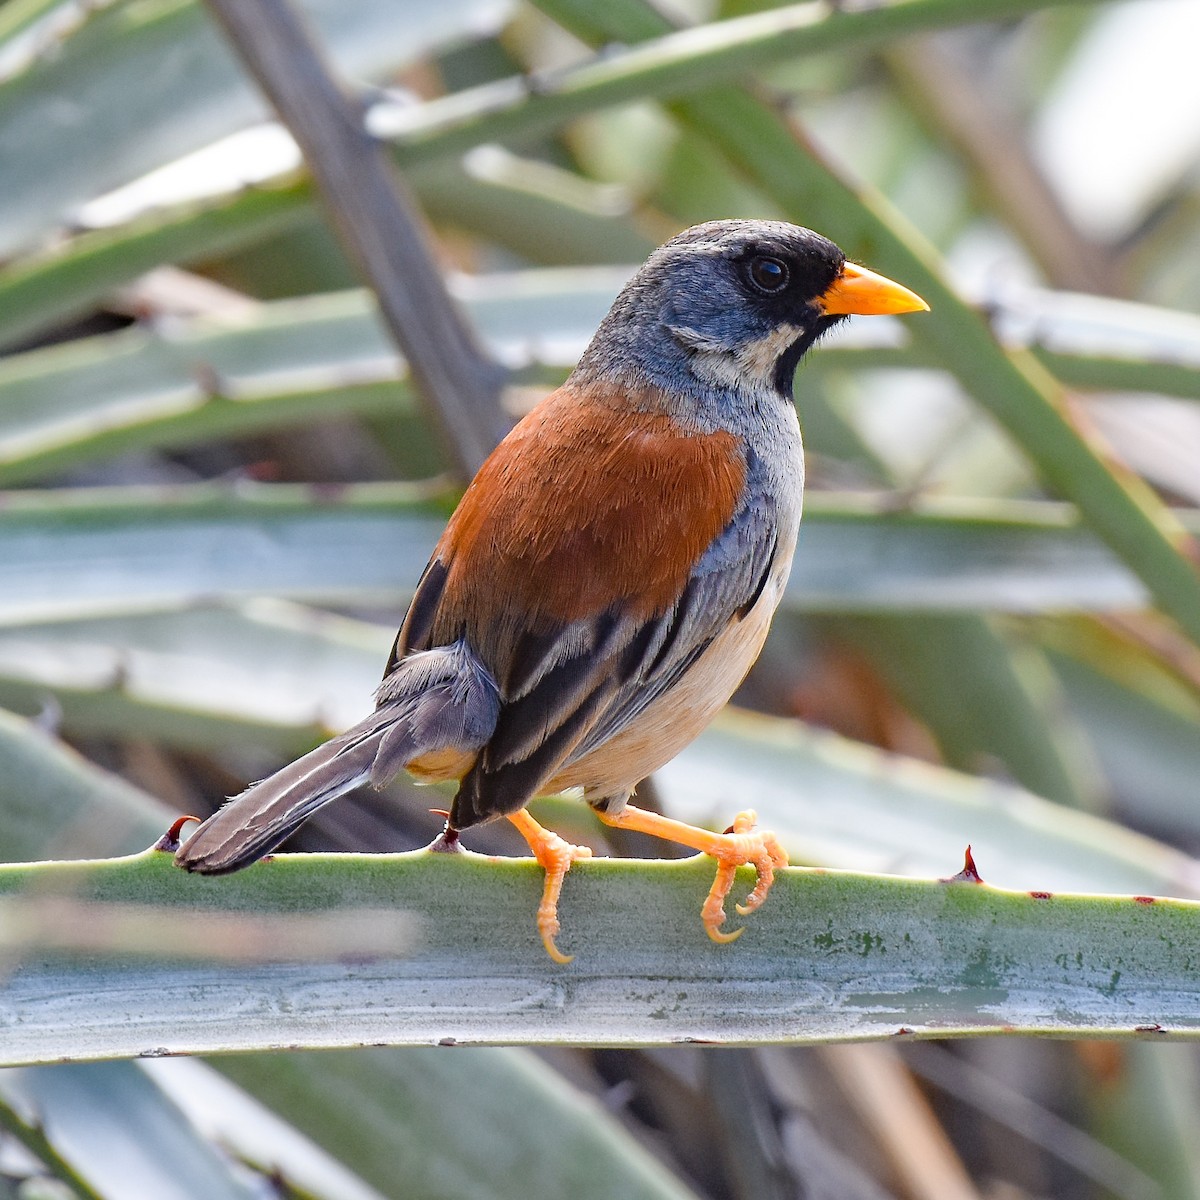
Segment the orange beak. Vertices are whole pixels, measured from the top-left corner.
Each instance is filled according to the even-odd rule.
[[[863,267],[847,262],[840,274],[814,303],[827,315],[871,315],[894,314],[929,310],[929,305],[909,289]]]

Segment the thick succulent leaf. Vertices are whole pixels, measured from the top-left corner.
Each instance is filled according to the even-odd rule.
[[[368,115],[371,131],[396,139],[401,162],[406,165],[465,150],[482,141],[502,141],[552,130],[575,118],[606,108],[635,101],[717,90],[727,81],[773,64],[837,52],[862,53],[890,39],[962,23],[963,9],[958,0],[912,0],[841,13],[797,3],[685,29],[673,29],[668,16],[646,4],[610,3],[600,8],[585,0],[538,0],[538,7],[577,36],[598,46],[611,46],[613,37],[620,38],[622,47],[570,69],[544,75],[533,89],[522,76],[497,80],[416,106],[380,105]],[[1046,6],[1046,0],[973,0],[970,12],[973,21],[1014,19]]]
[[[1108,821],[1042,800],[1010,783],[963,774],[864,745],[799,723],[728,710],[714,727],[654,776],[671,814],[694,822],[723,829],[738,809],[754,808],[765,825],[782,829],[795,861],[915,875],[944,874],[970,843],[985,879],[1009,888],[1166,893],[1185,896],[1200,895],[1200,877],[1195,860],[1177,850]]]
[[[53,14],[54,10],[62,8],[61,0],[7,0],[0,15],[0,41],[8,51],[13,51],[13,44],[17,43],[17,49],[13,54],[12,64],[5,63],[5,76],[22,68],[29,58],[29,50],[21,45],[22,35],[35,28]]]
[[[1111,665],[1051,650],[1050,659],[1061,678],[1071,704],[1093,730],[1096,753],[1113,792],[1115,809],[1126,819],[1182,845],[1193,844],[1200,827],[1200,812],[1196,804],[1196,784],[1200,776],[1200,718],[1194,705],[1178,704],[1104,668]]]
[[[19,1068],[0,1071],[0,1098],[46,1137],[57,1152],[99,1196],[118,1200],[137,1195],[172,1200],[252,1200],[256,1193],[246,1176],[239,1177],[233,1162],[219,1154],[147,1075],[130,1062],[64,1063],[50,1069]]]
[[[161,833],[171,818],[168,811],[139,789],[89,763],[31,723],[0,710],[0,854],[7,861],[57,857],[81,857],[121,853],[147,844]]]
[[[334,488],[240,483],[12,494],[0,509],[0,625],[172,608],[212,599],[272,595],[311,601],[381,603],[399,609],[411,592],[443,526],[445,508],[435,506],[424,489],[403,484],[362,484]],[[1099,611],[1139,607],[1148,601],[1144,588],[1089,531],[1068,505],[1032,502],[923,502],[919,508],[895,511],[888,496],[811,494],[785,604],[810,611],[976,610],[1027,613],[1072,609]]]
[[[1190,858],[1118,826],[1066,810],[1009,784],[977,778],[881,751],[800,724],[731,711],[656,777],[672,812],[717,828],[725,827],[738,807],[754,807],[781,835],[798,862],[918,874],[939,872],[972,842],[989,878],[1011,887],[1165,892],[1190,896],[1200,885]],[[265,772],[363,714],[394,631],[275,603],[257,603],[240,610],[211,609],[45,626],[41,631],[0,632],[0,695],[32,705],[50,690],[61,701],[68,729],[120,736],[133,723],[175,745],[252,757],[254,774]],[[584,812],[577,801],[543,802],[554,823],[577,826]],[[55,817],[44,833],[34,828],[27,841],[40,847],[61,818]],[[44,673],[20,677],[21,653]],[[26,807],[37,814],[55,811],[33,797]],[[157,816],[145,829],[145,840],[166,821]],[[19,722],[13,726],[26,741],[38,736]],[[120,688],[111,687],[112,671],[122,668]],[[41,641],[24,643],[26,632],[36,632]],[[44,753],[58,753],[43,739]]]
[[[173,446],[354,413],[405,416],[414,412],[402,362],[384,333],[367,295],[357,291],[272,303],[230,321],[198,320],[141,328],[12,357],[0,363],[0,480],[12,483],[104,455],[152,446]],[[545,271],[458,280],[453,288],[494,353],[508,365],[524,368],[541,361],[565,371],[586,343],[627,274],[623,269],[595,268],[563,272]]]
[[[186,216],[175,209],[154,213],[113,230],[105,229],[81,234],[67,242],[19,258],[0,273],[0,348],[8,348],[56,323],[86,314],[116,287],[132,282],[163,263],[188,263],[232,253],[267,238],[290,232],[310,216],[305,185],[289,179],[277,187],[243,189],[235,200],[222,196],[218,201],[200,206],[186,205]]]
[[[693,1194],[648,1155],[604,1110],[525,1051],[477,1048],[459,1051],[411,1047],[402,1051],[377,1049],[310,1054],[225,1056],[215,1061],[219,1069],[320,1143],[334,1148],[384,1194],[404,1200],[414,1196],[437,1200],[486,1195],[493,1200],[558,1200],[565,1195],[584,1200],[607,1200],[614,1195],[637,1200],[685,1200]]]
[[[996,324],[1002,336],[1031,345],[1049,368],[1073,386],[1110,391],[1156,392],[1200,400],[1200,315],[1098,296],[1034,290],[1008,301]]]
[[[640,264],[658,244],[635,218],[633,198],[623,186],[601,184],[540,159],[520,157],[496,145],[482,145],[465,155],[426,163],[406,174],[419,202],[442,226],[466,230],[511,251],[530,264]]]
[[[171,2],[116,4],[92,17],[58,48],[0,87],[0,153],[6,164],[4,203],[0,208],[0,255],[7,256],[67,224],[80,204],[263,118],[268,111],[199,3]],[[303,7],[342,69],[351,76],[377,78],[441,45],[500,21],[508,7],[502,0],[461,0],[439,5],[381,0],[344,4],[337,0],[306,0]]]
[[[1101,774],[1081,724],[1073,717],[1053,671],[1035,647],[996,628],[995,624],[970,613],[911,614],[823,617],[819,628],[863,652],[901,702],[931,728],[945,762],[957,768],[985,774],[999,761],[1029,790],[1063,804],[1096,810],[1103,790]]]
[[[479,1042],[639,1045],[690,1041],[746,1043],[1008,1033],[1200,1035],[1200,905],[1190,901],[1002,891],[982,884],[788,869],[734,946],[716,946],[704,935],[698,912],[714,871],[707,857],[669,862],[595,860],[575,866],[562,893],[560,944],[578,954],[565,968],[545,956],[533,924],[543,873],[532,861],[441,854],[280,856],[232,876],[206,879],[178,871],[168,854],[152,851],[128,859],[5,867],[0,872],[6,919],[1,933],[15,962],[0,986],[3,1061],[13,1064],[134,1055],[245,1049]],[[418,939],[403,958],[385,951],[362,957],[362,934],[415,919]],[[244,937],[258,924],[272,962],[227,935],[232,915]],[[136,935],[150,913],[170,937]],[[355,930],[354,948],[330,935],[336,929]],[[279,940],[280,921],[294,927],[295,937]],[[219,948],[238,957],[206,961]]]
[[[67,621],[0,631],[0,705],[33,713],[52,694],[71,733],[118,736],[135,728],[140,735],[191,748],[252,747],[284,754],[303,752],[314,739],[351,725],[370,707],[374,682],[381,673],[395,631],[280,602],[253,601],[237,609],[213,606],[84,621]]]
[[[805,524],[785,602],[810,611],[859,612],[906,610],[952,611],[962,609],[1035,613],[1065,609],[1092,611],[1143,606],[1149,600],[1142,586],[1084,525],[1072,506],[1048,502],[926,500],[909,507],[894,507],[887,498],[812,492],[806,500]],[[1190,528],[1197,524],[1190,514],[1183,515]]]
[[[347,1165],[359,1147],[348,1138],[328,1133],[317,1140],[306,1135],[282,1118],[279,1104],[268,1107],[211,1065],[195,1058],[140,1059],[135,1068],[144,1071],[205,1137],[223,1148],[225,1152],[265,1174],[274,1173],[287,1187],[286,1195],[309,1200],[379,1200],[398,1194],[394,1169],[388,1188],[375,1189]],[[287,1096],[294,1111],[326,1103],[327,1092],[319,1056],[309,1056],[304,1067],[298,1066],[296,1055],[256,1055],[257,1074],[267,1087],[287,1081]],[[373,1094],[365,1081],[356,1099],[358,1104],[368,1103]]]
[[[89,613],[150,611],[223,595],[315,595],[363,603],[378,598],[395,602],[397,586],[411,590],[443,524],[418,488],[360,485],[348,489],[286,488],[281,491],[249,488],[268,502],[247,504],[227,488],[176,491],[172,502],[170,489],[120,489],[106,498],[82,490],[42,496],[6,506],[0,524],[7,518],[7,545],[2,548],[0,623],[51,619]],[[351,495],[366,505],[345,506]]]

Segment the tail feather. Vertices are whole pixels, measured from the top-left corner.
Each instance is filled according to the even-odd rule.
[[[377,750],[388,724],[375,720],[373,728],[354,727],[234,797],[195,831],[176,853],[175,864],[191,871],[206,874],[229,873],[245,866],[273,850],[319,808],[368,780]]]
[[[452,645],[418,653],[403,661],[378,690],[379,708],[368,718],[233,798],[195,831],[175,855],[176,865],[197,873],[216,874],[234,871],[269,853],[320,807],[368,781],[379,787],[407,764],[430,752],[453,747],[468,759],[485,744],[495,728],[500,704],[495,683],[464,640]]]

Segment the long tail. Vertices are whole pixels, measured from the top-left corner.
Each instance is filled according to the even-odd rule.
[[[279,845],[319,808],[367,781],[387,726],[376,721],[377,728],[365,728],[367,721],[326,743],[234,797],[200,826],[176,854],[175,863],[187,870],[207,874],[228,873],[250,864]]]
[[[411,656],[380,686],[380,707],[368,718],[236,796],[200,826],[176,853],[175,864],[195,873],[222,874],[247,866],[279,845],[319,808],[368,781],[380,786],[409,762],[437,749],[454,748],[470,755],[483,746],[494,730],[500,705],[495,683],[464,642]]]

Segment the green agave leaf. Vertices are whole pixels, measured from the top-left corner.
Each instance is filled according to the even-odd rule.
[[[1200,895],[1200,873],[1194,858],[1108,821],[1046,801],[1011,783],[968,775],[875,748],[793,721],[764,717],[728,709],[709,731],[654,775],[671,815],[721,829],[739,809],[754,808],[763,825],[781,830],[794,861],[914,875],[947,875],[961,863],[964,846],[971,845],[984,878],[1006,888],[1164,893],[1187,896]]]
[[[208,1063],[195,1058],[142,1059],[133,1066],[147,1075],[203,1136],[236,1160],[249,1164],[264,1175],[276,1174],[286,1183],[286,1195],[301,1200],[380,1200],[384,1195],[397,1195],[395,1189],[386,1192],[371,1187],[337,1156],[347,1159],[349,1146],[338,1138],[326,1138],[326,1150],[263,1104]],[[287,1075],[290,1101],[297,1106],[321,1102],[320,1055],[303,1070],[295,1069],[293,1055],[255,1055],[260,1074],[269,1082]],[[371,1094],[365,1086],[357,1099],[361,1105]]]
[[[400,358],[381,327],[368,295],[356,291],[263,305],[254,317],[228,322],[201,320],[136,329],[0,360],[0,482],[20,481],[103,455],[153,446],[177,445],[354,413],[405,418],[416,414]],[[623,269],[579,268],[568,271],[535,271],[456,281],[451,285],[496,356],[516,369],[544,363],[564,372],[588,340],[628,273]]]
[[[61,0],[6,0],[0,13],[0,42],[6,42],[41,22],[56,8],[61,6]]]
[[[458,158],[428,162],[408,173],[405,182],[440,231],[477,236],[494,249],[510,252],[528,264],[627,264],[644,260],[657,243],[640,229],[646,218],[635,211],[631,194],[623,185],[602,183],[544,160],[519,156],[495,145],[486,145]],[[204,269],[237,290],[265,300],[335,291],[357,285],[357,280],[317,208],[305,204],[294,210],[282,205],[278,211],[280,233],[260,239],[247,236],[216,261],[204,255]],[[27,282],[39,292],[43,304],[54,305],[53,289],[36,285],[34,263],[28,262]],[[148,211],[142,220],[170,224],[172,215],[161,206]],[[79,245],[78,241],[58,259],[64,271]],[[36,325],[44,322],[44,309],[36,315]],[[449,63],[462,62],[462,55],[451,55]],[[0,313],[7,314],[9,308],[0,302]]]
[[[281,602],[264,600],[233,608],[215,606],[87,621],[67,621],[0,631],[0,705],[35,714],[50,694],[61,708],[63,725],[74,734],[137,735],[191,748],[252,748],[263,754],[300,755],[316,741],[355,722],[369,708],[374,684],[389,651],[394,631]]]
[[[406,175],[423,208],[434,216],[439,225],[467,230],[514,252],[531,264],[640,264],[658,245],[640,226],[650,222],[635,220],[633,197],[621,186],[602,184],[539,159],[520,157],[496,145],[481,145],[462,157],[426,162]]]
[[[1138,825],[1187,844],[1200,832],[1200,814],[1196,807],[1197,782],[1200,778],[1200,721],[1195,713],[1171,705],[1104,671],[1102,665],[1051,650],[1049,657],[1061,679],[1072,705],[1095,731],[1095,750],[1114,794],[1116,807]]]
[[[970,613],[833,616],[820,619],[822,630],[859,648],[883,675],[892,693],[933,730],[946,763],[959,769],[986,773],[992,759],[1004,764],[1026,788],[1047,798],[1076,807],[1099,808],[1101,776],[1082,724],[1074,718],[1053,670],[1036,647],[1000,632],[994,625]]]
[[[881,751],[792,722],[731,711],[655,777],[672,811],[701,824],[723,829],[739,807],[756,807],[763,821],[776,829],[798,862],[918,874],[945,874],[971,842],[988,879],[1012,887],[1194,893],[1199,881],[1191,858],[1110,823],[1065,810],[1010,784],[973,777]],[[237,610],[212,609],[43,626],[37,642],[25,643],[26,629],[0,635],[0,695],[32,706],[51,692],[62,705],[67,729],[121,736],[133,729],[171,744],[254,757],[250,772],[263,774],[364,714],[394,630],[338,619],[277,603],[257,603]],[[52,806],[18,791],[31,815],[44,815],[48,828],[32,830],[26,841],[40,847],[62,820]],[[577,827],[587,811],[575,800],[541,802],[550,822]],[[166,824],[166,814],[137,827],[145,843]],[[106,683],[115,664],[124,664],[120,689]],[[32,662],[28,676],[18,676],[22,650]],[[24,739],[41,738],[27,726],[13,724]],[[89,669],[100,677],[92,693],[86,691]],[[53,749],[43,737],[34,744],[47,755]]]
[[[1046,366],[1070,386],[1108,391],[1148,391],[1195,400],[1200,399],[1200,318],[1196,314],[1103,297],[1034,290],[1010,301],[996,323],[1003,336],[1029,344]]]
[[[3,1061],[9,1064],[219,1050],[463,1042],[644,1045],[696,1040],[721,1043],[790,1042],[1008,1032],[1133,1036],[1142,1028],[1181,1037],[1200,1034],[1200,904],[1179,900],[1008,892],[985,885],[788,869],[735,946],[718,947],[705,937],[697,914],[714,872],[711,860],[594,860],[574,867],[562,894],[563,944],[578,954],[568,967],[547,958],[533,928],[542,872],[532,861],[429,854],[280,856],[230,877],[189,877],[158,851],[127,859],[5,867],[0,872],[0,894],[6,896],[8,953],[20,959],[0,985]],[[192,940],[210,943],[217,913],[304,921],[341,912],[356,927],[400,918],[400,906],[419,914],[421,938],[407,957],[377,956],[325,962],[189,959]],[[123,906],[155,909],[171,937],[132,945],[109,940]],[[35,919],[53,901],[70,906],[64,918]]]
[[[99,769],[54,740],[36,726],[0,710],[0,852],[6,860],[106,855],[143,847],[163,832],[172,815],[152,798],[117,777]]]
[[[335,1150],[383,1193],[404,1200],[414,1196],[436,1200],[486,1195],[491,1200],[558,1200],[564,1196],[601,1200],[616,1196],[640,1200],[685,1200],[693,1194],[654,1160],[595,1100],[582,1094],[524,1050],[475,1048],[456,1051],[410,1047],[401,1051],[376,1049],[268,1056],[235,1054],[215,1060],[219,1069],[317,1141]]]
[[[904,35],[973,22],[1010,20],[1049,6],[1055,0],[975,0],[967,10],[959,0],[909,0],[866,9],[833,12],[806,4],[781,5],[771,10],[676,30],[658,10],[624,2],[597,7],[584,0],[539,0],[538,7],[581,39],[603,46],[615,34],[625,47],[573,68],[541,74],[534,89],[521,77],[497,80],[416,106],[377,106],[368,119],[373,132],[396,139],[402,164],[408,167],[431,157],[460,152],[486,140],[504,140],[547,132],[577,117],[619,104],[705,91],[760,68],[804,57],[845,51],[862,53]]]
[[[51,55],[0,86],[0,155],[6,163],[6,186],[0,212],[0,255],[7,256],[68,223],[76,206],[267,116],[266,106],[234,60],[200,4],[169,0],[118,4],[87,21]],[[509,8],[500,0],[462,0],[436,5],[390,0],[362,0],[352,5],[333,0],[308,0],[302,5],[342,70],[353,76],[378,78],[437,47],[500,21]]]
[[[266,238],[289,232],[310,216],[307,187],[290,178],[275,186],[243,188],[234,199],[224,195],[212,202],[174,207],[167,213],[155,212],[122,226],[78,235],[69,241],[18,259],[0,272],[0,347],[8,347],[60,320],[84,315],[114,288],[135,280],[162,263],[187,263],[228,254]]]
[[[976,589],[980,581],[1000,588],[999,604],[1011,611],[1039,611],[1069,604],[1070,589],[1080,586],[1080,576],[1046,580],[1042,594],[1030,591],[1032,559],[1048,555],[1085,575],[1096,604],[1136,606],[1142,590],[1088,533],[1070,505],[1047,503],[931,501],[897,512],[889,499],[825,493],[809,497],[809,545],[787,596],[801,607],[822,608],[821,592],[827,590],[831,607],[889,608],[922,602],[937,608],[930,594],[929,582],[943,590],[945,607],[989,607]],[[882,588],[863,577],[855,579],[854,565],[865,567],[867,559],[886,564],[892,573]],[[913,535],[903,564],[884,542],[896,543],[899,532]],[[1189,528],[1200,528],[1200,514],[1182,514]],[[852,530],[863,533],[856,545],[846,535]],[[381,508],[388,503],[387,486],[380,489]],[[948,586],[955,578],[963,582],[960,594]],[[366,493],[364,507],[370,507],[374,497]]]
[[[1184,1199],[1200,1190],[1200,1160],[1195,1141],[1190,1097],[1195,1095],[1199,1083],[1194,1058],[1172,1054],[1173,1046],[1142,1044],[1122,1062],[1121,1078],[1116,1088],[1095,1088],[1086,1105],[1091,1130],[1103,1143],[1161,1185],[1148,1195]]]
[[[337,262],[336,283],[312,291],[341,286],[349,273],[333,240],[322,231],[307,184],[291,177],[241,190],[212,200],[154,209],[114,227],[81,234],[64,243],[20,258],[0,271],[0,345],[11,345],[61,319],[84,314],[116,289],[163,263],[211,263],[236,254],[234,285],[247,275],[245,256],[252,246],[269,255],[284,237],[311,231],[320,240],[315,244]],[[511,161],[506,170],[523,181],[523,190],[513,182],[479,177],[456,162],[432,162],[416,169],[408,181],[426,209],[437,212],[443,225],[474,232],[534,263],[556,260],[583,263],[640,262],[654,246],[634,229],[624,211],[589,211],[564,190],[564,175],[576,189],[604,191],[565,171],[507,156],[498,147],[481,147],[467,157],[469,163],[499,155]],[[550,192],[542,185],[535,200],[530,193],[554,169],[558,188]],[[282,278],[296,286],[303,264],[291,263]]]
[[[201,1136],[156,1084],[132,1063],[61,1064],[51,1069],[11,1069],[0,1072],[0,1097],[42,1134],[96,1195],[118,1200],[135,1195],[175,1200],[250,1200],[257,1193],[235,1175],[232,1164]]]
[[[79,490],[8,504],[0,519],[8,518],[8,576],[0,586],[13,588],[0,602],[0,622],[43,620],[89,613],[150,611],[223,595],[322,595],[326,598],[369,602],[372,597],[395,602],[397,580],[404,589],[412,588],[443,525],[420,489],[398,485],[354,485],[346,491],[304,487],[283,491],[251,489],[265,504],[240,500],[225,487],[170,493],[172,489],[116,489],[104,497]]]
[[[0,510],[0,625],[173,608],[205,600],[270,595],[313,601],[404,604],[442,530],[445,510],[433,505],[426,490],[405,484],[361,484],[336,487],[238,483],[8,494]],[[1065,505],[1035,502],[923,502],[918,510],[890,511],[890,497],[817,493],[809,497],[804,529],[785,600],[790,607],[811,611],[860,612],[972,609],[1028,613],[1072,609],[1091,611],[1134,608],[1146,603],[1146,592]]]

